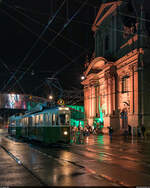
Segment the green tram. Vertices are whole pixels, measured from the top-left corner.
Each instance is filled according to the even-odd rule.
[[[26,138],[30,140],[35,140],[40,141],[46,144],[54,143],[59,142],[69,143],[70,141],[70,111],[68,107],[54,107],[56,108],[51,108],[36,112],[32,112],[24,114],[24,115],[16,116],[12,116],[9,118],[9,122],[8,133],[12,136],[16,136],[14,137],[19,138],[21,137]]]

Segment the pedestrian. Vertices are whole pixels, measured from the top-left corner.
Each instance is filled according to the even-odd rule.
[[[94,128],[93,133],[94,135],[98,134],[96,132],[96,128]]]
[[[77,139],[77,132],[76,134],[77,130],[77,127],[74,127],[73,132],[73,143],[76,143]]]
[[[76,137],[76,143],[79,144],[81,143],[81,138],[80,140],[81,136],[80,129],[77,128]]]
[[[145,128],[143,124],[141,127],[142,136],[144,137],[145,135]]]
[[[141,137],[141,130],[139,126],[137,128],[137,133],[138,137]]]
[[[129,134],[128,130],[126,128],[124,131],[124,138],[127,139]]]
[[[84,136],[83,129],[81,129],[80,134],[80,144],[83,144],[84,142]]]
[[[84,130],[84,136],[88,136],[89,134],[89,132],[87,127],[85,127]]]
[[[74,132],[74,127],[72,125],[71,130],[71,138],[73,138]]]
[[[141,137],[141,129],[139,125],[137,128],[137,136],[140,137]]]
[[[131,137],[131,127],[132,126],[128,125],[128,133]]]
[[[109,133],[110,139],[112,142],[112,137],[113,129],[111,125],[110,127],[106,127],[109,129]]]

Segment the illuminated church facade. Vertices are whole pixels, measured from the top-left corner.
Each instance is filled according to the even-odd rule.
[[[85,65],[85,70],[84,74],[85,78],[82,82],[84,89],[84,97],[85,117],[88,124],[93,125],[95,121],[99,120],[100,124],[104,124],[102,129],[104,133],[108,131],[107,127],[111,125],[115,132],[121,132],[127,129],[129,124],[133,128],[132,130],[136,132],[138,126],[145,126],[146,130],[150,129],[150,39],[150,34],[148,25],[145,18],[146,14],[140,0],[125,1],[105,0],[101,5],[92,27],[92,30],[94,34],[95,42],[95,50],[91,58],[87,58]]]

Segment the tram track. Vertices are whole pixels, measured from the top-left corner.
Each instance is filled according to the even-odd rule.
[[[5,148],[7,147],[4,147],[4,146],[0,144],[0,147],[4,150],[2,151],[6,151],[4,152],[8,154],[6,155],[9,155],[17,164],[21,166],[33,176],[40,184],[40,186],[48,186],[43,180],[30,169],[19,159],[9,151]]]
[[[83,170],[87,173],[93,176],[98,179],[103,179],[116,186],[122,186],[126,187],[131,186],[123,182],[119,181],[118,180],[106,175],[107,174],[101,173],[103,172],[98,173],[94,170],[92,168],[88,168],[88,167],[79,163],[75,161],[65,159],[53,154],[48,153],[50,152],[41,151],[41,148],[39,146],[29,143],[24,142],[28,145],[28,146],[37,152],[48,158],[52,160],[55,160],[61,164],[65,162],[66,162]],[[48,186],[45,182],[31,170],[21,161],[16,157],[3,146],[1,147],[4,147],[3,149],[10,153],[12,157],[16,159],[15,161],[18,163],[19,160],[21,164],[18,165],[21,165],[27,170],[35,177],[39,180],[42,185],[47,186]],[[67,145],[61,145],[61,148],[65,147]],[[10,140],[8,137],[7,139],[10,141]],[[16,141],[14,140],[13,140],[14,142]],[[68,150],[67,152],[69,152]],[[75,154],[77,154],[76,152]]]
[[[45,152],[40,151],[40,147],[27,143],[27,145],[38,153],[39,153],[48,158],[52,160],[54,160],[61,164],[65,162],[66,162],[78,168],[83,170],[87,173],[91,175],[97,179],[105,179],[103,180],[110,182],[108,183],[112,183],[115,186],[127,186],[129,185],[124,185],[124,184],[119,182],[116,180],[112,179],[109,177],[103,174],[98,174],[93,170],[89,168],[88,168],[85,166],[81,165],[76,162],[69,160],[65,160],[67,159],[60,158],[54,155],[51,155]],[[9,156],[10,154],[10,157],[14,159],[18,165],[21,165],[41,183],[41,185],[46,186],[48,186],[45,182],[30,169],[19,159],[15,156],[3,146],[1,144],[0,146]],[[9,137],[8,139],[7,137],[6,139],[10,141]],[[14,142],[16,141],[14,140],[13,140]]]
[[[52,161],[56,161],[60,164],[63,164],[65,167],[65,162],[67,165],[67,163],[72,165],[76,167],[83,170],[83,173],[79,173],[77,172],[79,175],[84,173],[89,175],[89,174],[97,179],[102,180],[102,179],[106,181],[110,184],[110,183],[114,186],[122,186],[126,187],[131,186],[129,181],[126,184],[126,180],[122,179],[122,180],[110,175],[111,174],[106,172],[108,171],[101,171],[96,169],[96,159],[92,160],[94,165],[87,165],[82,161],[87,160],[87,164],[94,157],[87,159],[83,152],[85,151],[78,147],[77,147],[81,152],[82,153],[78,153],[78,151],[74,150],[73,151],[68,148],[72,147],[70,144],[69,146],[65,144],[57,145],[57,144],[52,146],[50,150],[46,150],[49,148],[43,148],[42,145],[37,144],[30,142],[21,142],[20,140],[16,139],[11,139],[7,137],[4,138],[9,142],[19,142],[23,144],[27,144],[28,147],[31,148],[31,153],[34,152],[35,156],[45,156],[45,160],[49,159],[48,158]],[[8,151],[6,147],[2,145],[4,151],[6,152],[11,155],[11,156],[18,164],[19,165],[24,165],[23,167],[29,171],[37,179],[41,181],[41,185],[48,186],[35,172],[34,174],[34,170],[31,170],[29,165],[28,164],[29,161],[25,162],[21,155],[19,158],[15,157],[13,154],[13,152],[10,147],[10,151]],[[57,149],[63,152],[63,150],[70,153],[69,154],[73,155],[73,158],[67,158],[61,155],[58,155],[57,151]],[[104,151],[105,155],[110,156],[117,159],[120,158],[113,153],[105,152]],[[134,161],[134,159],[132,158],[123,156],[122,158],[127,160],[130,161]],[[95,150],[89,149],[91,150],[86,150],[86,152],[94,153],[98,153],[93,151]],[[108,165],[108,164],[109,163],[102,162]],[[140,162],[137,159],[136,162]],[[73,174],[69,174],[70,177]],[[53,150],[54,147],[56,150]],[[80,157],[81,155],[81,159],[80,161]],[[22,161],[18,159],[22,159]]]
[[[72,165],[84,170],[85,170],[86,173],[90,174],[96,178],[98,179],[101,178],[114,184],[113,186],[118,186],[129,187],[130,185],[124,183],[110,177],[106,175],[101,173],[102,174],[96,174],[98,173],[94,170],[87,167],[83,165],[81,165],[76,162],[68,160],[58,157],[55,155],[51,155],[47,153],[43,152],[42,153],[39,149],[41,148],[36,149],[32,147],[34,150],[49,158],[54,159],[52,160],[57,160],[59,162],[61,161],[69,163]]]
[[[48,155],[47,156],[52,158],[56,160],[56,157],[59,162],[61,160],[67,162],[73,165],[83,169],[87,172],[94,176],[94,177],[101,178],[105,179],[106,180],[115,184],[115,186],[119,186],[128,187],[132,185],[126,183],[125,182],[112,177],[104,173],[100,172],[101,173],[95,172],[97,171],[92,169],[94,168],[89,168],[84,165],[80,165],[80,161],[79,163],[77,162],[64,159],[52,154],[47,153],[39,151],[40,149],[40,148],[39,146],[37,150],[36,148],[36,150],[44,155]],[[72,154],[73,153],[80,156],[86,157],[85,155],[81,153],[80,155],[79,153],[72,151],[73,152],[67,151],[68,152]],[[135,171],[124,168],[122,168],[127,170],[125,171],[131,172],[129,171],[134,172],[135,172]],[[144,172],[140,173],[143,175],[148,175]],[[105,162],[103,163],[108,165],[108,163]],[[64,145],[64,147],[69,147],[65,145]],[[130,161],[134,161],[132,160],[131,160],[127,158]],[[86,150],[88,151],[86,152],[92,152],[90,151]],[[118,165],[116,166],[120,166],[120,167],[122,166]],[[93,160],[96,161],[96,160],[97,159]],[[113,154],[112,156],[114,157]],[[117,156],[116,158],[118,158]],[[144,164],[146,164],[145,162]]]

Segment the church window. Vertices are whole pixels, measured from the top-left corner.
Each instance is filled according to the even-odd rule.
[[[122,79],[122,93],[124,93],[128,92],[128,82],[129,76],[124,76]]]

